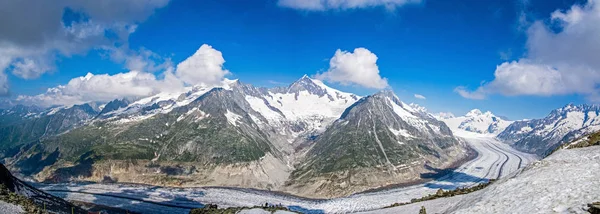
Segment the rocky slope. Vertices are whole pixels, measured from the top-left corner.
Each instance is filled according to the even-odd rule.
[[[12,129],[15,125],[6,125],[8,131],[0,132],[3,139],[19,139],[2,144],[13,146],[5,154],[4,161],[24,175],[30,175],[37,180],[60,182],[75,180],[132,182],[160,185],[187,186],[235,186],[287,191],[307,196],[339,196],[380,186],[418,179],[426,163],[436,167],[443,167],[461,158],[464,153],[463,145],[456,141],[447,126],[421,109],[404,104],[392,92],[384,92],[364,98],[328,87],[320,81],[305,76],[287,87],[260,88],[234,80],[228,80],[218,87],[188,87],[185,91],[164,93],[131,101],[124,99],[112,101],[100,107],[89,104],[45,110],[30,119],[24,119],[17,124],[26,124],[30,121],[49,120],[48,131],[29,133],[28,138],[18,137]],[[363,181],[357,187],[344,190],[326,187],[331,185],[299,192],[301,185],[321,185],[327,173],[345,173],[351,176],[368,171],[381,175],[381,179]],[[348,170],[353,166],[360,166],[357,170]]]
[[[22,211],[22,213],[50,213],[65,214],[70,213],[87,214],[87,211],[64,200],[37,189],[13,176],[10,172],[4,165],[0,164],[0,202],[4,202],[7,204],[0,204],[0,212],[5,213],[14,213],[11,211]],[[9,211],[5,207],[15,207],[18,209]]]
[[[75,105],[67,108],[61,107],[52,108],[43,111],[36,107],[32,107],[16,106],[8,110],[0,112],[0,145],[1,157],[14,155],[22,144],[32,144],[39,140],[63,133],[76,127],[81,126],[98,114],[99,108],[92,104],[85,104],[81,105]]]
[[[554,110],[545,118],[522,121],[517,121],[506,128],[503,132],[498,135],[498,138],[510,144],[514,147],[520,150],[544,156],[562,144],[568,142],[581,136],[595,131],[600,130],[600,106],[596,105],[576,105],[570,104],[561,108]]]
[[[464,148],[453,136],[451,131],[444,123],[437,120],[430,115],[417,110],[402,102],[390,91],[385,91],[361,99],[350,107],[322,134],[317,137],[313,145],[307,151],[304,160],[292,174],[293,181],[290,185],[299,190],[298,194],[309,192],[325,197],[348,194],[359,191],[363,191],[376,186],[383,186],[395,184],[401,181],[407,182],[419,178],[419,174],[425,172],[425,165],[440,168],[445,167],[463,157]]]

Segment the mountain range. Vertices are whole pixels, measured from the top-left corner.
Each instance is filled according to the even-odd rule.
[[[469,150],[461,137],[494,137],[520,150],[543,156],[562,144],[585,134],[599,130],[598,114],[600,107],[593,105],[568,105],[553,111],[543,119],[511,121],[488,112],[475,109],[462,116],[447,114],[431,114],[423,107],[402,102],[392,91],[386,90],[363,97],[334,89],[306,75],[286,87],[264,88],[243,83],[238,80],[227,80],[215,87],[191,86],[177,92],[160,93],[149,97],[116,99],[107,103],[93,102],[70,106],[56,106],[48,108],[18,105],[0,112],[0,158],[12,171],[39,181],[62,182],[70,181],[127,182],[174,186],[223,186],[246,187],[282,191],[303,196],[323,198],[341,196],[394,184],[418,181],[422,173],[430,172],[430,168],[446,168],[467,158]]]
[[[469,111],[466,115],[457,117],[451,114],[437,114],[436,117],[440,120],[444,121],[455,132],[459,135],[464,134],[474,133],[489,136],[495,136],[502,132],[513,122],[502,118],[495,115],[489,111],[483,112],[478,109],[474,109]]]
[[[138,99],[120,99],[105,103],[97,102],[71,106],[62,106],[45,109],[36,107],[18,106],[0,112],[3,162],[13,170],[38,181],[64,182],[68,181],[127,182],[174,186],[226,186],[247,187],[283,191],[307,197],[335,197],[399,183],[420,180],[420,173],[430,172],[426,167],[445,168],[466,158],[468,149],[465,144],[454,137],[449,127],[418,106],[405,104],[392,91],[384,91],[365,97],[343,92],[327,86],[318,80],[305,76],[286,87],[262,88],[243,83],[238,80],[227,80],[217,87],[193,86],[179,92],[162,93]]]
[[[569,104],[564,107],[553,110],[545,118],[519,121],[514,122],[498,135],[499,139],[522,151],[533,153],[544,156],[558,147],[563,144],[578,138],[584,135],[600,130],[600,106],[584,104],[578,105]]]
[[[553,110],[544,118],[538,119],[511,121],[499,117],[488,111],[484,113],[477,109],[472,110],[463,116],[455,116],[451,114],[445,113],[436,114],[436,118],[446,123],[452,130],[455,135],[460,136],[475,137],[480,136],[495,137],[519,150],[541,156],[545,156],[563,144],[574,140],[587,134],[600,130],[600,105],[595,105],[583,104],[579,105],[567,104],[566,106]]]

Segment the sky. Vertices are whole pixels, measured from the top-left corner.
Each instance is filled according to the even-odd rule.
[[[198,1],[176,0],[87,1],[63,0],[50,2],[42,0],[0,1],[0,102],[4,107],[19,104],[31,104],[43,106],[76,104],[92,101],[107,101],[118,98],[146,96],[191,85],[218,85],[224,78],[235,79],[258,86],[270,87],[287,85],[306,74],[335,88],[365,96],[386,89],[391,89],[406,103],[414,102],[425,107],[431,112],[450,112],[458,116],[476,108],[513,119],[542,118],[552,110],[568,104],[598,103],[600,96],[597,86],[600,80],[600,2],[579,0],[507,0],[503,1],[455,0],[206,0]]]

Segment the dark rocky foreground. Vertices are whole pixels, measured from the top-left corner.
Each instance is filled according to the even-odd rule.
[[[87,214],[88,211],[60,198],[51,195],[35,188],[13,176],[10,172],[4,165],[0,164],[0,200],[12,204],[21,206],[26,213],[56,213]]]

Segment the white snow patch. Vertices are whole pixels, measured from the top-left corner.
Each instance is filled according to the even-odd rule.
[[[228,110],[227,111],[224,115],[226,116],[228,122],[233,125],[238,126],[238,124],[237,124],[242,117],[242,116],[239,115],[232,112]]]
[[[283,119],[281,114],[280,114],[272,109],[268,106],[267,105],[263,99],[256,97],[248,95],[245,98],[250,105],[252,109],[253,109],[258,112],[269,121],[275,120],[279,120]]]
[[[388,129],[396,136],[401,136],[409,138],[414,138],[414,136],[413,136],[406,130],[402,129],[398,130],[391,128]]]
[[[389,98],[387,98],[388,102],[391,106],[392,107],[394,112],[403,119],[406,120],[410,118],[418,118],[411,113],[411,112],[415,112],[415,110],[411,108],[407,105],[403,105],[402,107],[398,105],[392,100]]]
[[[12,204],[2,201],[0,201],[0,213],[7,213],[16,214],[25,213],[25,212],[22,207],[18,205]]]
[[[59,107],[56,107],[51,109],[46,115],[51,115],[55,114],[59,111],[63,109],[65,109],[65,107],[63,106]]]

